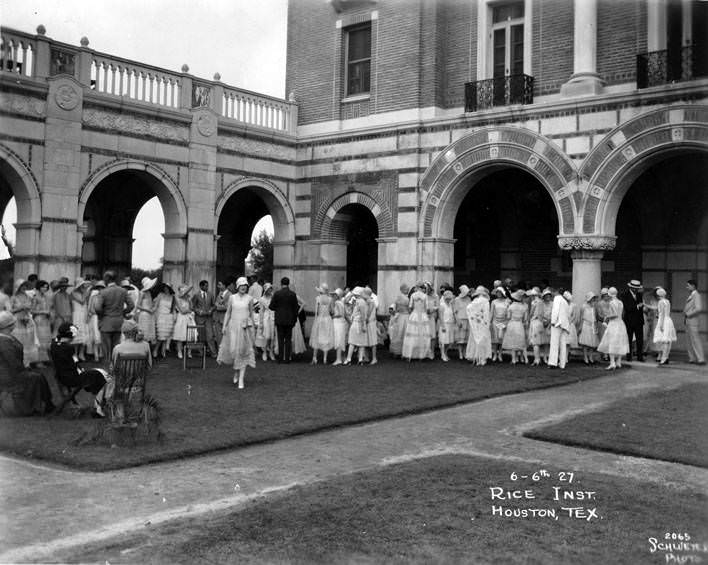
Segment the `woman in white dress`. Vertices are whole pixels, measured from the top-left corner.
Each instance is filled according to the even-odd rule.
[[[73,326],[77,327],[77,332],[72,342],[76,349],[79,361],[85,361],[86,342],[88,337],[88,303],[91,285],[91,281],[85,280],[79,276],[71,293],[72,321]]]
[[[167,283],[162,283],[159,293],[155,300],[156,332],[156,340],[155,352],[160,354],[164,359],[168,351],[169,351],[174,329],[176,312],[175,311],[175,304],[176,300],[172,289]]]
[[[368,332],[368,303],[363,294],[364,290],[362,287],[356,287],[352,290],[350,300],[352,301],[351,322],[348,335],[348,350],[347,357],[343,364],[350,365],[354,353],[354,349],[358,347],[358,360],[359,364],[363,364],[365,348],[369,345]]]
[[[579,324],[580,326],[578,341],[583,350],[584,364],[595,364],[594,351],[598,345],[598,339],[596,325],[596,309],[595,305],[598,297],[594,292],[590,291],[586,293],[585,302],[581,308]]]
[[[246,277],[239,277],[236,282],[237,292],[230,296],[223,324],[223,336],[217,358],[217,364],[231,364],[234,370],[233,383],[238,385],[238,389],[243,389],[246,366],[256,367],[254,347],[255,343],[254,300],[248,293],[249,286]]]
[[[262,360],[267,361],[269,357],[272,361],[276,360],[273,347],[275,339],[274,311],[269,308],[273,293],[273,287],[271,283],[265,283],[263,287],[263,296],[259,299],[258,328],[256,336],[256,346],[262,349]]]
[[[138,303],[136,307],[138,325],[144,341],[148,342],[153,348],[153,357],[157,357],[155,314],[155,307],[152,296],[150,291],[157,282],[157,278],[151,279],[145,276],[141,282],[142,289],[139,295]]]
[[[89,295],[88,306],[88,334],[86,346],[87,353],[93,355],[95,361],[97,362],[103,357],[101,336],[98,323],[98,316],[95,307],[98,296],[100,291],[107,286],[103,280],[96,281]]]
[[[450,361],[447,353],[449,346],[455,343],[455,331],[456,327],[455,314],[453,303],[454,296],[451,290],[444,290],[438,312],[438,339],[441,355],[442,362]]]
[[[605,328],[604,334],[597,350],[609,356],[610,363],[606,369],[611,370],[621,367],[622,356],[629,353],[629,346],[628,337],[625,324],[622,319],[623,309],[623,304],[617,297],[618,293],[616,287],[610,287],[608,290],[609,301],[603,321]]]
[[[472,296],[472,301],[467,308],[467,315],[470,333],[465,356],[467,360],[481,366],[485,365],[488,359],[492,357],[491,333],[490,324],[490,306],[488,290],[482,286],[478,286]]]
[[[541,297],[540,289],[535,287],[526,293],[531,299],[529,310],[528,339],[528,344],[532,346],[534,357],[533,365],[540,366],[542,358],[542,348],[546,342],[546,334],[543,321],[544,311],[544,303]]]
[[[495,298],[491,303],[491,308],[490,312],[491,322],[490,328],[492,345],[493,349],[492,354],[492,361],[503,362],[502,346],[507,323],[507,314],[509,305],[509,301],[506,296],[504,288],[500,286],[493,290]]]
[[[459,359],[464,360],[465,352],[469,337],[469,322],[467,318],[467,306],[471,303],[470,290],[468,286],[463,284],[459,288],[459,295],[453,301],[453,307],[455,319],[455,343],[457,346]]]
[[[177,295],[175,301],[175,306],[177,314],[173,331],[173,339],[176,343],[177,349],[177,355],[179,359],[183,359],[183,347],[187,337],[187,326],[195,326],[195,320],[189,295],[193,287],[184,283],[178,287]]]
[[[402,346],[402,358],[412,361],[410,359],[424,359],[432,357],[432,340],[430,319],[427,310],[427,296],[424,290],[426,288],[425,283],[420,282],[416,287],[409,300],[409,308],[410,312],[406,325],[405,333]]]
[[[379,340],[377,321],[377,313],[376,302],[374,299],[372,290],[368,286],[363,289],[363,295],[367,303],[367,341],[368,345],[371,349],[371,365],[377,364],[377,348]]]
[[[322,283],[319,287],[315,287],[319,294],[315,300],[315,314],[313,324],[310,335],[310,347],[313,349],[312,364],[317,364],[318,351],[322,349],[323,364],[327,365],[327,359],[328,351],[334,347],[334,334],[332,314],[332,299],[329,294],[329,288],[327,283]]]
[[[656,325],[653,336],[653,341],[660,349],[659,365],[663,365],[668,364],[669,355],[673,342],[677,341],[677,336],[671,316],[671,306],[669,301],[666,297],[666,290],[660,287],[656,289],[656,295],[658,299],[657,306],[657,315]]]
[[[525,290],[518,290],[511,294],[513,300],[507,310],[507,324],[502,343],[502,349],[511,352],[511,364],[515,364],[522,361],[527,344],[526,327],[528,315],[528,307],[524,301],[525,295]]]
[[[298,312],[298,320],[293,327],[292,336],[292,345],[291,349],[292,355],[300,355],[306,352],[307,348],[303,332],[302,325],[299,320],[300,315],[305,307],[304,302],[296,292],[296,295],[299,307]],[[290,288],[294,291],[292,284]]]
[[[348,323],[346,317],[346,308],[343,301],[344,292],[341,288],[337,288],[332,294],[332,301],[333,299],[332,310],[334,343],[334,347],[336,354],[336,359],[333,365],[341,365],[343,360],[342,357],[347,347]]]

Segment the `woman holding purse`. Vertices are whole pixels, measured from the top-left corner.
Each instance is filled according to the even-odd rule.
[[[248,293],[248,283],[246,277],[239,277],[236,282],[237,292],[229,297],[228,303],[223,326],[223,336],[216,363],[223,364],[231,364],[234,369],[233,383],[238,385],[238,389],[243,389],[246,366],[256,367],[254,347],[255,343],[254,300]]]

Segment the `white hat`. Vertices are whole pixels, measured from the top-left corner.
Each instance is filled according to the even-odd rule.
[[[324,282],[318,287],[316,287],[316,290],[320,293],[324,294],[328,294],[329,292],[329,288],[327,283],[325,282]]]
[[[459,289],[459,293],[458,298],[463,298],[469,295],[470,290],[468,286],[463,284],[464,285],[460,285]]]
[[[237,278],[235,285],[237,289],[242,286],[248,286],[248,281],[246,277],[242,276]]]
[[[151,279],[148,277],[144,277],[141,281],[142,291],[146,291],[150,289],[155,285],[157,281],[157,277]]]

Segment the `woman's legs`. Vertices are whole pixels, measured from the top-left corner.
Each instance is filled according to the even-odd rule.
[[[372,352],[372,359],[370,364],[377,364],[377,345],[373,345],[371,348]]]
[[[541,353],[540,355],[541,346],[537,345],[533,345],[533,349],[534,359],[533,365],[537,365],[536,366],[540,365],[541,359]]]
[[[181,341],[176,341],[177,353],[177,357],[180,359],[184,358],[183,357],[183,342]]]

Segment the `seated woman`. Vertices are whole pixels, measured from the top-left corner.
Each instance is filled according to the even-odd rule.
[[[25,368],[23,362],[23,346],[11,333],[15,327],[15,318],[9,311],[0,311],[0,415],[7,416],[30,416],[36,414],[43,415],[52,412],[55,408],[51,399],[51,392],[45,377],[39,373]]]
[[[114,347],[112,354],[112,365],[114,366],[119,356],[124,355],[128,355],[132,356],[141,355],[145,356],[149,367],[152,367],[152,357],[149,343],[142,340],[142,336],[138,324],[132,320],[125,320],[122,325],[121,330],[124,340]]]
[[[50,355],[55,368],[55,377],[59,383],[70,390],[75,389],[82,389],[95,395],[94,405],[96,416],[104,417],[102,406],[105,395],[107,379],[107,374],[101,369],[84,370],[79,367],[73,342],[75,336],[78,332],[77,328],[68,322],[64,322],[59,326],[56,337],[50,344]]]

